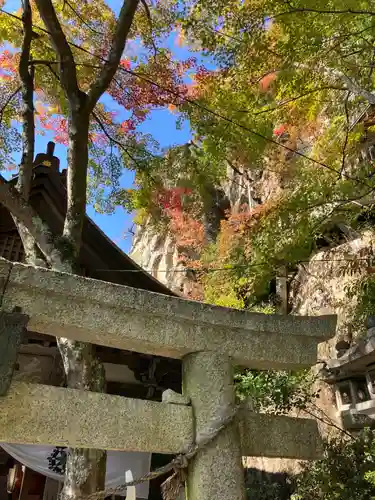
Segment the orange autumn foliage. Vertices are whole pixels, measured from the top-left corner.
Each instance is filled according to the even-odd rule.
[[[259,81],[259,84],[261,91],[265,92],[269,90],[271,85],[275,80],[277,75],[276,72],[271,72],[267,74]]]
[[[254,209],[249,209],[249,205],[245,204],[240,207],[240,212],[234,213],[229,213],[227,219],[221,221],[221,229],[218,244],[218,254],[221,260],[224,261],[230,258],[232,251],[239,246],[243,246],[245,250],[250,247],[250,243],[251,231],[255,230],[260,221],[276,207],[276,202],[275,201],[268,201],[262,204],[257,205]]]
[[[181,251],[191,249],[197,251],[201,250],[203,246],[205,238],[203,224],[198,220],[192,218],[182,212],[174,210],[172,213],[169,213],[170,219],[170,229],[175,238],[177,246]]]

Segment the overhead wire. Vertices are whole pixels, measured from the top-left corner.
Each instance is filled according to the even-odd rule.
[[[340,174],[336,169],[305,154],[258,132],[242,124],[235,121],[229,117],[223,115],[208,107],[198,103],[176,91],[156,82],[152,80],[146,75],[140,74],[119,66],[119,70],[138,78],[153,86],[155,86],[191,105],[204,111],[212,115],[254,135],[287,151],[297,155],[311,162],[335,173]],[[366,182],[364,182],[356,177],[351,176],[342,171],[341,176],[371,189],[371,191],[375,190],[375,187],[371,186]],[[106,59],[72,42],[68,41],[69,44],[95,58],[105,63]],[[231,179],[227,178],[227,180],[232,181],[243,189],[247,189],[247,187],[243,185],[233,178]],[[0,11],[9,14],[14,18],[22,22],[22,19],[1,9]],[[48,30],[38,26],[36,27],[49,34]]]
[[[191,271],[198,272],[232,271],[236,269],[240,269],[242,268],[247,269],[259,267],[267,267],[270,263],[265,263],[251,264],[229,264],[225,267],[218,267],[194,268],[188,267],[157,270],[158,273],[183,272]],[[370,264],[371,260],[375,262],[375,255],[372,257],[357,258],[349,259],[351,258],[331,259],[320,259],[300,260],[292,262],[293,263],[278,262],[276,266],[293,265],[308,263],[312,264],[332,262],[336,263],[349,262],[366,262]],[[96,269],[95,272],[110,272],[133,273],[140,273],[145,272],[152,273],[155,271],[153,270],[142,268],[140,269]]]
[[[103,57],[93,53],[90,51],[68,40],[69,45],[91,56],[96,58],[104,63],[108,61]],[[21,22],[22,22],[22,18],[12,13],[8,12],[1,8],[0,7],[0,12],[1,12]],[[247,189],[247,187],[240,183],[234,178],[227,178],[228,181],[233,182],[243,189]],[[40,26],[33,24],[33,27],[42,31],[43,33],[50,34],[48,30]],[[114,77],[114,80],[119,88],[125,92],[129,92],[117,81]],[[77,62],[75,66],[97,67],[87,64]],[[51,61],[50,64],[58,64],[58,61]],[[42,61],[36,60],[32,62],[35,64]],[[132,159],[136,165],[137,163],[133,157]],[[122,69],[121,65],[118,69],[121,70]]]
[[[265,141],[294,154],[319,166],[327,169],[339,175],[341,173],[334,168],[301,152],[256,131],[208,107],[198,103],[176,91],[154,81],[147,76],[119,66],[118,70],[125,72],[146,82],[153,86],[157,87],[189,104],[245,131]],[[70,41],[67,42],[74,47],[103,62],[108,62],[105,58],[90,51]],[[351,176],[346,173],[342,173],[342,177],[375,190],[374,188],[367,183],[356,177]],[[22,22],[21,18],[0,8],[0,11]],[[50,32],[42,27],[33,25],[35,27],[45,33],[50,34]],[[77,63],[77,65],[86,65],[83,63]]]
[[[336,169],[305,154],[258,132],[208,107],[198,103],[176,91],[152,80],[146,75],[138,73],[120,66],[119,70],[138,78],[152,85],[157,87],[191,105],[196,107],[249,133],[265,141],[294,154],[317,165],[339,174]],[[200,269],[185,268],[181,269],[157,270],[160,272],[169,272],[204,271],[208,272],[221,271],[231,271],[237,268],[247,268],[265,266],[269,264],[260,264],[238,265],[232,265],[228,267]],[[363,260],[369,262],[369,258],[365,259],[328,259],[308,261],[297,261],[292,264],[315,262],[353,262]],[[97,58],[103,62],[108,62],[105,58],[98,55],[68,40],[69,44],[77,49],[82,51],[93,57]],[[374,188],[356,177],[343,173],[342,176],[348,179],[372,189]],[[98,269],[97,272],[140,272],[149,271],[144,269],[134,270],[127,270],[121,269],[117,270]],[[21,18],[0,8],[0,12],[10,16],[22,22]],[[49,34],[51,33],[43,27],[32,25],[44,33]],[[84,65],[84,63],[77,63],[77,65]],[[224,35],[224,33],[219,34]]]

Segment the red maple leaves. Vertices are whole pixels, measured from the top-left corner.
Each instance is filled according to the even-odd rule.
[[[173,211],[182,211],[183,197],[192,193],[192,191],[190,188],[182,187],[174,187],[176,188],[164,189],[157,194],[157,199],[158,205],[168,212]]]
[[[280,136],[286,132],[287,130],[287,126],[286,124],[282,124],[274,128],[273,133],[276,136]]]
[[[203,245],[204,239],[204,228],[202,222],[183,211],[184,197],[192,193],[192,189],[185,187],[173,187],[175,188],[163,189],[157,195],[157,202],[169,219],[169,227],[175,238],[177,246],[181,252],[189,248],[198,249]]]
[[[0,52],[0,80],[9,81],[13,79],[17,73],[18,60],[19,56],[16,52],[12,52],[6,49]]]

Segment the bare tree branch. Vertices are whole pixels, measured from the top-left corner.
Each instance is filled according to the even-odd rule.
[[[50,36],[51,42],[59,58],[60,72],[60,81],[70,105],[76,110],[80,107],[81,99],[81,93],[78,85],[76,67],[73,54],[60,24],[51,0],[36,0],[37,8]]]
[[[125,48],[126,41],[132,24],[135,13],[139,3],[139,0],[125,0],[122,6],[113,39],[109,55],[97,79],[90,88],[88,95],[87,108],[90,113],[94,108],[99,99],[108,87],[118,68],[122,54]],[[37,2],[41,2],[41,0],[37,0]]]

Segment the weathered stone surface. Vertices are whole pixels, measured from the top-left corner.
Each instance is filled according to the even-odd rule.
[[[291,294],[293,314],[304,315],[337,314],[338,322],[335,342],[343,338],[350,341],[354,337],[360,333],[366,334],[366,325],[363,323],[363,332],[354,331],[351,327],[351,322],[356,304],[356,298],[347,294],[348,289],[362,277],[366,276],[369,268],[369,260],[374,255],[375,243],[375,231],[367,231],[352,240],[332,248],[323,249],[312,257],[308,263],[301,267],[293,283]]]
[[[260,456],[272,458],[274,457],[293,458],[307,460],[320,458],[322,452],[320,435],[317,423],[315,420],[282,416],[259,414],[244,411],[238,417],[241,438],[242,452],[243,456],[251,456],[255,457]]]
[[[166,389],[162,394],[162,402],[164,403],[175,404],[186,405],[184,406],[190,405],[191,402],[190,397],[187,396],[176,392],[171,389]]]
[[[294,369],[308,367],[316,362],[317,344],[335,333],[335,316],[310,318],[293,316],[266,315],[218,307],[72,275],[16,264],[12,268],[3,301],[3,308],[8,311],[19,305],[30,317],[29,328],[35,331],[113,347],[169,357],[180,358],[192,352],[211,350],[230,355],[235,363],[253,368],[274,369]]]
[[[329,341],[319,344],[318,355],[319,360],[326,360],[337,357],[336,344],[342,340],[346,340],[350,345],[357,336],[366,335],[366,325],[362,324],[363,330],[359,332],[357,324],[353,329],[352,321],[357,303],[356,297],[349,296],[347,291],[359,280],[367,275],[369,263],[367,259],[372,259],[375,247],[375,231],[366,231],[359,235],[347,235],[348,241],[335,247],[323,249],[312,256],[309,263],[301,266],[299,271],[294,280],[291,292],[291,300],[293,308],[292,314],[305,315],[337,314],[337,327],[335,337]],[[321,411],[338,426],[342,425],[340,414],[337,410],[335,394],[331,386],[321,382],[315,386],[320,390],[320,396],[317,403]],[[320,431],[325,434],[332,434],[333,427],[319,422]]]
[[[157,279],[163,283],[176,293],[180,294],[185,291],[185,286],[188,281],[188,270],[184,266],[179,258],[179,253],[172,235],[168,234],[158,234],[152,229],[152,225],[147,223],[143,226],[138,226],[132,241],[132,247],[129,256],[137,262],[140,266],[148,271]]]
[[[177,453],[188,443],[193,440],[193,421],[191,408],[180,405],[173,405],[90,392],[42,385],[13,382],[7,395],[0,399],[0,442],[65,446],[114,450],[145,451],[160,453]]]
[[[177,454],[193,440],[193,424],[192,407],[182,405],[160,403],[50,386],[13,381],[8,394],[0,399],[0,442],[88,447],[118,450],[146,451]],[[257,414],[243,409],[237,417],[242,444],[242,455],[310,459],[319,457],[319,436],[315,421],[288,417],[278,417]],[[213,403],[221,404],[223,401],[212,394],[204,396],[210,397]],[[207,413],[204,418],[209,418],[211,414]]]
[[[142,267],[147,270],[155,277],[174,291],[188,298],[203,297],[203,287],[197,280],[195,274],[187,269],[188,264],[181,260],[181,255],[187,256],[189,260],[195,260],[200,257],[196,250],[185,246],[181,247],[177,244],[175,236],[170,232],[157,232],[150,219],[146,219],[142,225],[137,225],[132,242],[132,246],[129,255]],[[224,211],[228,210],[233,214],[237,214],[246,203],[250,209],[255,208],[259,203],[263,203],[271,197],[281,191],[282,179],[279,174],[267,169],[259,170],[252,169],[243,171],[241,165],[236,165],[235,171],[232,164],[225,164],[226,176],[220,186],[210,187],[218,193],[222,192],[225,196],[225,204],[221,196],[214,196],[215,206],[220,209],[216,223],[220,222],[220,215],[224,219]],[[210,217],[209,205],[203,208],[202,222],[207,221]],[[166,186],[171,187],[169,181],[165,178]]]
[[[11,269],[13,265],[12,263],[0,257],[0,306],[1,308],[3,297],[3,295],[8,281]]]
[[[245,500],[245,492],[241,452],[240,437],[237,422],[233,421],[223,429],[222,429],[216,438],[199,451],[189,465],[187,483],[187,497],[191,500],[213,500],[222,499]],[[183,374],[184,392],[191,397],[197,435],[206,431],[208,426],[220,416],[226,408],[229,410],[234,408],[235,398],[233,375],[233,367],[230,359],[224,355],[211,352],[202,352],[188,355],[183,361]]]
[[[15,368],[15,364],[17,359],[18,351],[25,328],[29,317],[18,312],[5,312],[0,310],[0,396],[3,396],[7,392],[11,382],[13,373]]]

